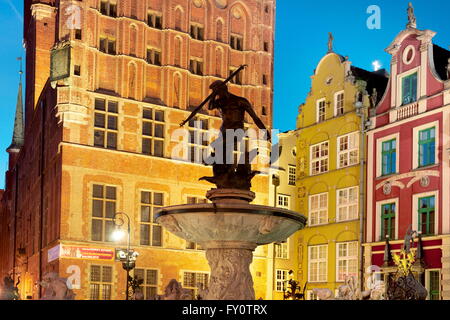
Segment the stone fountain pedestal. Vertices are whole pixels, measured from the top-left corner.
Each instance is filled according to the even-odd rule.
[[[199,243],[206,251],[206,257],[211,269],[210,283],[205,300],[254,300],[255,296],[252,277],[249,268],[253,258],[253,252],[257,246],[286,240],[291,235],[305,226],[306,218],[302,215],[295,212],[279,208],[249,204],[255,199],[255,194],[249,191],[234,189],[212,189],[207,193],[207,197],[212,203],[202,204],[182,205],[163,208],[156,214],[156,221],[172,233],[188,241]]]

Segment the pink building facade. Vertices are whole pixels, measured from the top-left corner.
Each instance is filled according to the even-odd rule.
[[[365,230],[364,261],[366,269],[377,270],[383,279],[395,271],[390,254],[401,251],[404,237],[409,231],[416,231],[420,237],[416,237],[413,248],[419,257],[413,271],[429,291],[429,299],[450,299],[450,95],[450,52],[434,44],[432,40],[436,33],[430,30],[419,30],[411,25],[405,30],[401,31],[386,50],[392,56],[390,78],[387,89],[371,116],[371,125],[367,135],[367,201]]]

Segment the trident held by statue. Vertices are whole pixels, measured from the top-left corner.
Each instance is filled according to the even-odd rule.
[[[227,79],[222,82],[220,86],[217,86],[209,96],[195,109],[194,110],[189,117],[180,124],[180,127],[182,127],[192,119],[213,97],[215,97],[220,87],[225,85],[229,82],[240,72],[248,66],[246,65],[241,65],[238,69],[233,72]]]

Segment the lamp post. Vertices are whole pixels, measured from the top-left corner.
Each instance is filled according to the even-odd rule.
[[[121,227],[125,224],[124,216],[126,218],[127,226],[127,250],[119,249],[116,253],[116,257],[118,256],[122,264],[123,269],[126,270],[126,300],[129,300],[130,291],[131,283],[134,280],[129,276],[130,271],[134,269],[136,260],[139,254],[130,248],[131,236],[130,219],[128,215],[122,212],[117,212],[112,219],[115,225],[115,229],[112,235],[112,239],[115,241],[118,241],[122,239],[124,235],[124,232]]]

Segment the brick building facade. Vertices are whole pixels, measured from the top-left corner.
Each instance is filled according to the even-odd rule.
[[[225,78],[242,64],[249,66],[229,85],[231,92],[247,97],[267,127],[272,128],[273,51],[275,0],[238,1],[234,0],[125,0],[39,1],[25,0],[24,38],[27,50],[24,143],[10,154],[10,165],[6,177],[6,187],[2,199],[2,242],[1,276],[12,273],[16,279],[21,278],[20,291],[22,298],[39,298],[40,293],[34,284],[48,271],[58,272],[60,276],[70,278],[78,299],[123,299],[125,295],[125,272],[114,258],[114,249],[119,245],[110,241],[109,236],[113,228],[111,217],[116,212],[126,212],[131,218],[131,246],[140,253],[135,273],[144,278],[146,299],[161,293],[170,280],[176,279],[195,292],[196,283],[207,282],[209,268],[203,252],[196,244],[187,243],[171,234],[152,221],[153,213],[158,207],[202,200],[212,185],[198,181],[199,177],[210,175],[211,169],[200,164],[171,159],[172,150],[180,143],[171,139],[172,134],[195,107],[210,93],[209,86],[215,80]],[[255,253],[252,268],[257,298],[272,298],[272,292],[267,292],[274,275],[268,273],[267,247],[261,247]],[[268,174],[260,174],[254,180],[255,203],[268,204]],[[203,130],[220,127],[220,119],[216,113],[205,111],[196,117],[203,123]],[[189,151],[194,154],[204,149],[203,142],[189,141]],[[202,130],[186,126],[194,133]]]

